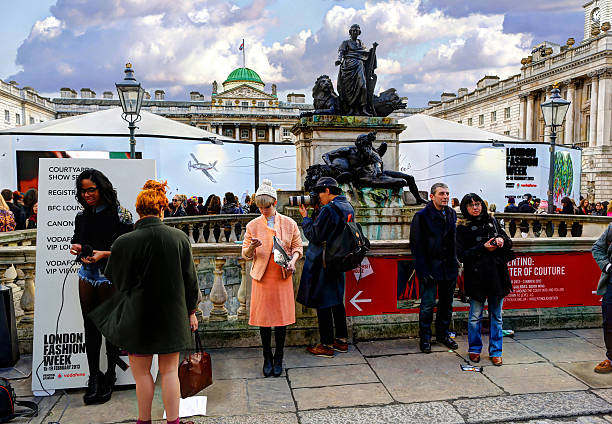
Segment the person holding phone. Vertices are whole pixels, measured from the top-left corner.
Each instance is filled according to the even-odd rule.
[[[74,233],[71,241],[70,254],[79,255],[87,249],[92,254],[80,258],[81,266],[78,272],[79,282],[79,299],[84,325],[84,334],[89,372],[88,386],[83,398],[85,404],[103,403],[110,400],[116,379],[115,368],[118,357],[118,349],[107,340],[106,351],[108,367],[105,375],[100,370],[100,356],[102,336],[88,315],[93,309],[112,296],[115,290],[111,280],[104,272],[112,243],[121,235],[133,230],[132,214],[126,209],[120,206],[115,189],[109,179],[101,172],[95,169],[86,169],[76,178],[76,199],[83,209],[76,215]]]
[[[259,326],[263,349],[264,362],[262,370],[265,377],[273,376],[278,377],[282,374],[282,364],[287,325],[295,323],[295,306],[292,274],[296,271],[296,262],[303,254],[302,241],[297,223],[293,219],[276,212],[277,194],[270,180],[265,179],[257,191],[254,198],[262,216],[247,223],[242,249],[242,257],[253,262],[250,274],[252,279],[249,325]],[[274,244],[274,237],[290,258],[285,267],[275,263]],[[274,327],[275,339],[275,351],[273,356],[271,345],[271,328]]]

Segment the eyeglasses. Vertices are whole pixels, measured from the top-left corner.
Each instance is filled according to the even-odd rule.
[[[86,189],[82,189],[79,191],[83,194],[90,194],[94,193],[98,190],[97,187],[91,187]]]
[[[181,200],[179,199],[172,199],[173,202],[178,202]]]
[[[482,206],[483,205],[479,202],[473,202],[475,203],[468,204],[467,207],[470,208],[481,208]]]

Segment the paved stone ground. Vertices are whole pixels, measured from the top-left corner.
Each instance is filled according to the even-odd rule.
[[[604,356],[602,329],[519,332],[513,338],[504,338],[504,366],[492,367],[485,349],[481,362],[483,373],[462,371],[460,365],[468,360],[466,336],[458,337],[459,349],[455,352],[435,344],[431,355],[419,353],[418,340],[408,339],[362,342],[350,347],[349,352],[330,359],[313,357],[302,348],[287,348],[285,356],[286,371],[281,378],[264,378],[261,374],[262,357],[260,349],[251,348],[211,350],[215,383],[200,394],[208,396],[208,416],[189,418],[200,424],[278,423],[310,424],[329,423],[477,423],[500,422],[541,424],[580,423],[612,423],[612,374],[601,375],[593,373],[593,368]],[[14,422],[48,423],[57,420],[67,406],[60,423],[134,423],[137,414],[135,391],[129,387],[115,393],[112,400],[104,405],[85,407],[81,399],[84,390],[74,390],[44,398],[36,398],[42,408],[39,417],[31,419],[19,419]],[[13,380],[19,396],[31,396],[29,379]],[[160,390],[158,386],[153,410],[155,419],[160,419],[163,412]]]

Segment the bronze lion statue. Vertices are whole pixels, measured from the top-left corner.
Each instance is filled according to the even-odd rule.
[[[374,96],[373,101],[374,108],[377,116],[381,117],[385,117],[392,113],[393,111],[406,108],[406,104],[402,102],[400,98],[397,93],[395,88],[391,88],[380,93],[379,96]]]
[[[312,90],[315,110],[301,113],[300,117],[306,117],[316,115],[333,115],[340,114],[339,102],[339,98],[335,91],[331,80],[328,75],[322,75],[318,77]]]

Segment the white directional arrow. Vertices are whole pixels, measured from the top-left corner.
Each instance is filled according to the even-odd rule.
[[[358,299],[359,295],[363,293],[363,291],[358,291],[353,297],[350,301],[350,302],[358,311],[362,311],[362,309],[358,304],[358,303],[365,302],[369,303],[372,302],[372,299]]]

